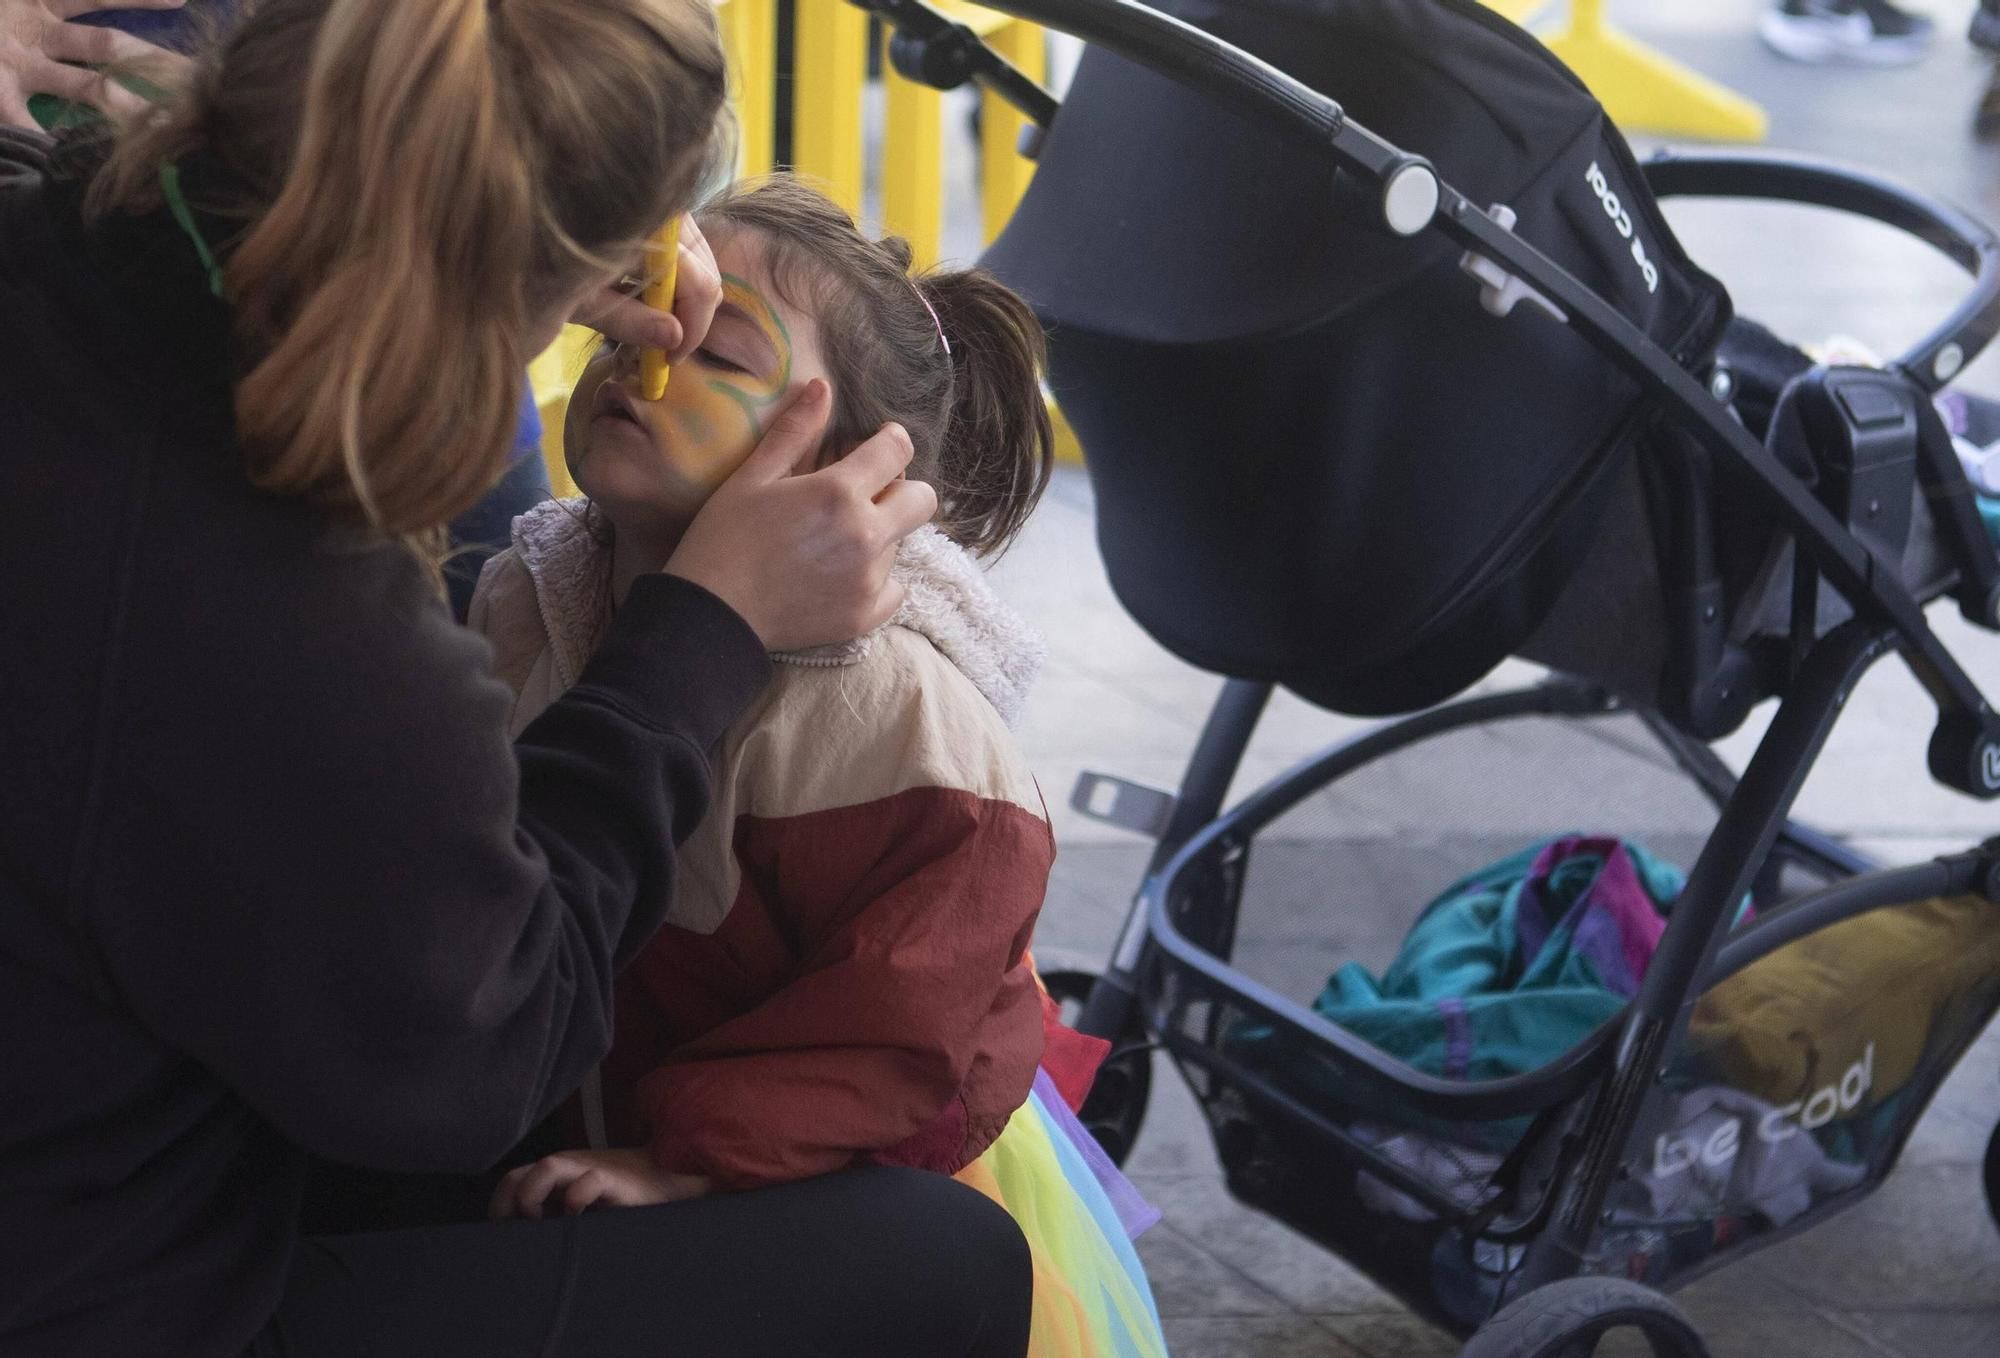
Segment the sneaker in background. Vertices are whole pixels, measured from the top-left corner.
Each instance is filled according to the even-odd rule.
[[[1982,0],[1971,19],[1967,38],[1973,46],[1991,52],[2000,53],[2000,0]]]
[[[1815,64],[1834,63],[1902,65],[1916,62],[1927,52],[1936,28],[1929,18],[1908,13],[1885,0],[1781,0],[1762,17],[1759,33],[1766,45],[1788,59]]]

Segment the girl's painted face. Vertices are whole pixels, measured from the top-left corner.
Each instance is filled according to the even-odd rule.
[[[673,366],[663,399],[649,402],[640,392],[638,350],[606,347],[590,362],[572,395],[565,427],[566,461],[580,489],[607,510],[613,521],[641,517],[685,522],[758,445],[769,419],[788,395],[814,378],[826,376],[812,319],[784,304],[770,285],[760,242],[749,232],[739,231],[712,241],[723,276],[723,300],[701,348],[686,362]]]

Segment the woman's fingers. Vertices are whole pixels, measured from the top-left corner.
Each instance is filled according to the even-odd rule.
[[[696,515],[666,569],[705,587],[737,611],[771,650],[788,651],[852,639],[882,624],[899,608],[903,592],[889,577],[899,541],[935,513],[936,497],[930,487],[900,480],[912,454],[909,436],[899,425],[887,425],[842,462],[819,471],[799,475],[819,446],[830,399],[825,383],[814,381],[774,420],[757,449]]]
[[[496,1196],[497,1216],[539,1218],[545,1215],[549,1199],[588,1170],[587,1166],[561,1155],[553,1155],[510,1173],[504,1178]]]
[[[677,320],[608,285],[591,296],[573,315],[574,322],[597,330],[613,341],[640,349],[650,348],[671,351],[681,343],[683,333]]]
[[[27,92],[52,95],[76,103],[86,103],[108,114],[133,116],[148,107],[143,99],[120,86],[101,73],[43,58],[32,58],[27,62],[22,82]]]
[[[57,60],[99,66],[121,63],[133,63],[175,55],[165,49],[115,29],[74,23],[60,23],[49,26],[44,41],[44,53]]]
[[[572,319],[625,346],[666,351],[671,364],[684,361],[704,340],[721,299],[720,272],[708,243],[691,217],[682,220],[679,255],[672,315],[656,309],[610,285],[599,290],[574,312]]]
[[[521,1181],[534,1166],[519,1166],[505,1174],[495,1189],[489,1203],[489,1216],[495,1219],[511,1218],[518,1215],[518,1188]]]
[[[616,1205],[612,1177],[601,1169],[589,1169],[569,1182],[562,1194],[562,1209],[566,1215],[579,1215],[603,1200],[609,1205]]]
[[[855,448],[830,469],[838,479],[847,482],[865,499],[874,500],[886,489],[903,477],[914,454],[914,446],[906,429],[899,423],[889,422]]]
[[[757,446],[726,483],[741,493],[744,489],[787,479],[816,454],[831,410],[830,387],[822,379],[812,379],[780,409],[767,426]]]
[[[875,504],[882,512],[882,530],[892,542],[898,542],[912,532],[935,518],[939,506],[935,489],[928,484],[899,479],[891,483],[874,497]]]
[[[679,253],[671,311],[681,330],[679,342],[666,348],[670,364],[682,362],[694,352],[705,339],[722,299],[721,274],[712,249],[692,215],[681,220],[679,235]]]

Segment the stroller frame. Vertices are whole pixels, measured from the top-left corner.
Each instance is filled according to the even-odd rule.
[[[1159,1044],[1190,1074],[1218,1082],[1273,1121],[1317,1140],[1448,1221],[1525,1246],[1501,1299],[1519,1298],[1578,1274],[1642,1112],[1705,987],[1815,930],[1887,904],[1971,893],[2000,904],[2000,840],[1914,867],[1887,870],[1789,819],[1792,805],[1858,680],[1878,660],[1896,651],[1938,707],[1928,764],[1937,781],[1975,798],[2000,797],[2000,716],[1926,622],[1922,604],[1839,517],[1729,413],[1727,371],[1692,374],[1583,284],[1440,179],[1431,165],[1348,120],[1337,101],[1183,22],[1127,0],[983,0],[994,8],[1076,36],[1189,86],[1321,155],[1347,183],[1375,194],[1383,229],[1407,237],[1432,229],[1541,295],[1785,531],[1809,566],[1794,619],[1794,648],[1776,715],[1739,779],[1697,738],[1652,712],[1635,715],[1720,812],[1635,997],[1620,1016],[1556,1062],[1523,1076],[1480,1082],[1446,1081],[1412,1069],[1229,966],[1240,874],[1229,875],[1257,830],[1309,794],[1380,758],[1450,730],[1529,715],[1586,718],[1626,710],[1598,685],[1559,676],[1527,688],[1460,699],[1377,727],[1306,762],[1224,812],[1225,799],[1273,685],[1232,678],[1211,711],[1178,791],[1170,796],[1086,773],[1073,799],[1078,809],[1150,833],[1158,842],[1111,959],[1090,988],[1077,1026],[1115,1042],[1139,1106],[1086,1111],[1130,1134],[1143,1112],[1145,1076],[1129,1074]],[[1662,155],[1641,167],[1654,194],[1771,199],[1863,215],[1922,239],[1975,276],[1970,292],[1945,320],[1888,368],[1927,398],[2000,332],[2000,242],[1975,220],[1875,176],[1770,154]],[[1537,1172],[1542,1191],[1473,1211],[1183,1025],[1192,1008],[1216,1000],[1300,1039],[1362,1086],[1388,1088],[1413,1111],[1472,1120],[1534,1115],[1532,1128],[1500,1173],[1521,1188]],[[946,88],[976,79],[1046,125],[1057,105],[965,30],[917,0],[851,0],[895,26],[892,56],[902,74]],[[1973,624],[2000,631],[2000,568],[1947,447],[1919,448],[1917,472],[1956,575],[1948,588]],[[1735,902],[1775,897],[1777,868],[1789,861],[1836,880],[1731,930]],[[1917,1118],[1913,1111],[1866,1182],[1750,1243],[1771,1244],[1850,1204],[1882,1181]],[[1821,580],[1845,599],[1854,616],[1820,636],[1812,625]],[[1379,1278],[1414,1306],[1461,1334],[1478,1323],[1444,1313],[1398,1278]],[[1560,1347],[1499,1347],[1520,1337],[1489,1325],[1466,1353],[1557,1353]],[[1231,1173],[1236,1194],[1284,1218],[1283,1207]],[[1700,1352],[1684,1320],[1649,1331]],[[1210,899],[1187,906],[1191,883],[1205,873]],[[1918,1112],[1963,1049],[1960,1045],[1921,1095]],[[1674,1282],[1736,1257],[1729,1247]],[[1563,1343],[1602,1332],[1580,1321]],[[1603,1293],[1602,1315],[1632,1298]],[[1110,792],[1110,814],[1092,810]]]

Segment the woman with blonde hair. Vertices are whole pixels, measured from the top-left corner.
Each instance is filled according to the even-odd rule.
[[[452,624],[437,595],[436,535],[503,470],[525,358],[641,259],[641,242],[689,205],[723,95],[723,62],[706,0],[263,0],[147,116],[0,180],[0,468],[10,511],[0,553],[0,1215],[0,1355],[232,1355],[1013,1354],[1025,1346],[1030,1290],[1026,1246],[1005,1212],[945,1178],[883,1167],[699,1203],[575,1217],[301,1239],[298,1204],[308,1155],[395,1171],[483,1170],[568,1095],[609,1046],[611,980],[672,906],[679,842],[709,804],[709,749],[769,682],[768,655],[860,636],[896,610],[895,544],[935,510],[934,492],[902,477],[910,440],[892,425],[825,470],[804,472],[828,415],[822,387],[775,414],[756,452],[697,516],[663,570],[636,581],[590,666],[514,743],[486,644]],[[687,230],[680,305],[657,337],[682,357],[700,342],[720,293],[711,256]]]

